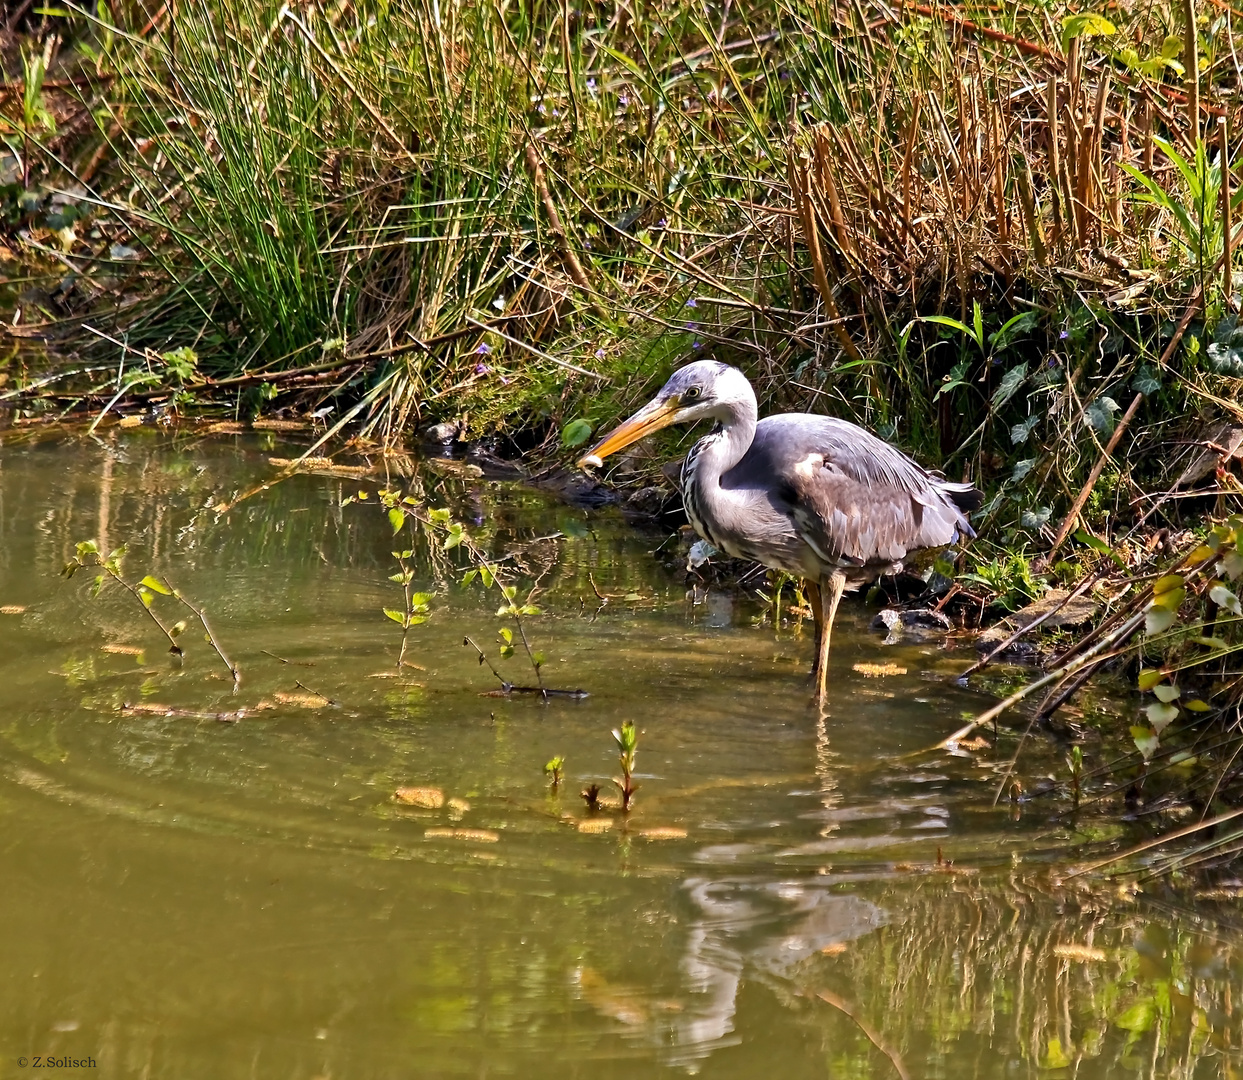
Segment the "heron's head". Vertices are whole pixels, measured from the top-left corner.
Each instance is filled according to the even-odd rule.
[[[700,360],[680,368],[672,375],[653,400],[611,431],[577,462],[580,467],[601,464],[603,459],[654,432],[674,424],[691,423],[708,418],[727,421],[748,404],[754,416],[754,393],[747,379],[738,369],[714,360]]]

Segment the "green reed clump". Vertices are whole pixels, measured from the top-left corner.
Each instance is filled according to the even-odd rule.
[[[155,19],[148,34],[76,8],[66,25],[110,42],[103,62],[115,68],[100,121],[118,156],[100,202],[137,228],[165,280],[158,301],[123,311],[127,342],[195,345],[204,375],[263,370],[275,394],[289,370],[335,373],[310,399],[335,398],[337,427],[395,443],[427,416],[463,418],[467,436],[512,424],[571,441],[637,403],[676,364],[710,352],[745,367],[767,408],[812,408],[846,415],[990,490],[984,530],[1007,551],[1047,546],[1090,476],[1080,515],[1106,530],[1131,507],[1092,499],[1105,446],[1126,454],[1130,481],[1151,488],[1162,481],[1171,416],[1213,411],[1240,388],[1239,371],[1206,348],[1228,307],[1239,191],[1216,111],[1237,102],[1229,21],[1186,27],[1181,5],[1058,15],[1037,4],[899,9],[868,2],[843,11],[808,0],[699,6],[675,0],[644,11],[478,3],[321,5],[185,0]],[[1169,37],[1201,56],[1192,77],[1169,61]]]

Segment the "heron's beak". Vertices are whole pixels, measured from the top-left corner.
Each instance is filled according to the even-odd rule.
[[[606,457],[673,423],[679,408],[677,398],[655,399],[611,431],[585,455],[576,464],[581,468],[600,465]]]

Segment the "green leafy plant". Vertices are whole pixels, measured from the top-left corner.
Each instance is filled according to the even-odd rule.
[[[40,132],[55,132],[55,120],[47,107],[44,95],[44,85],[55,41],[49,36],[42,51],[23,49],[21,54],[23,77],[20,121],[16,125],[0,116],[0,138],[16,152],[20,154],[22,165],[22,187],[28,189],[30,185],[31,147]]]
[[[88,540],[77,543],[74,558],[61,570],[64,577],[71,578],[81,569],[98,568],[101,572],[95,576],[91,595],[98,596],[109,579],[119,585],[136,600],[169,643],[169,652],[179,658],[185,656],[180,640],[187,626],[184,619],[172,624],[166,624],[152,608],[157,596],[168,596],[174,598],[197,618],[203,630],[204,638],[228,669],[232,677],[235,691],[240,682],[240,670],[223,651],[210,627],[204,611],[192,603],[180,592],[155,576],[148,574],[136,583],[126,579],[122,571],[122,561],[126,553],[125,544],[104,556],[95,541]]]
[[[622,812],[628,812],[631,808],[637,785],[634,781],[633,776],[638,738],[638,733],[633,721],[626,720],[619,729],[614,729],[612,734],[618,749],[621,777],[612,779],[622,795]]]
[[[983,586],[992,593],[994,602],[1004,610],[1013,611],[1037,598],[1045,590],[1044,582],[1033,573],[1030,560],[1019,554],[1002,555],[985,563],[977,564],[975,571],[961,574],[959,579]]]
[[[548,777],[551,789],[556,792],[562,783],[564,767],[564,758],[558,755],[550,759],[544,766],[544,773]]]
[[[1210,149],[1203,139],[1198,140],[1193,154],[1189,158],[1180,153],[1170,141],[1154,135],[1153,142],[1176,168],[1182,181],[1181,190],[1165,188],[1134,165],[1124,162],[1120,166],[1141,185],[1142,189],[1133,196],[1135,201],[1156,207],[1165,212],[1176,226],[1173,235],[1207,294],[1214,264],[1223,249],[1223,220],[1220,212],[1222,175],[1219,155],[1210,158]],[[1238,208],[1243,197],[1243,188],[1231,197],[1232,207]]]
[[[449,508],[429,508],[413,495],[407,495],[396,489],[383,489],[378,494],[377,506],[385,513],[394,535],[409,529],[410,546],[392,553],[399,570],[389,578],[403,589],[403,608],[383,608],[384,615],[403,629],[398,661],[399,671],[404,661],[409,630],[428,620],[432,593],[414,591],[415,570],[413,565],[417,544],[416,528],[427,539],[430,550],[441,555],[460,550],[471,564],[460,572],[459,583],[463,588],[478,583],[486,590],[494,589],[501,595],[496,617],[512,619],[513,629],[505,625],[498,629],[500,657],[509,660],[515,653],[515,631],[536,679],[537,687],[518,686],[503,677],[472,637],[464,637],[464,645],[474,648],[481,664],[488,666],[501,684],[503,692],[536,692],[546,701],[552,693],[585,696],[582,691],[552,691],[545,685],[542,669],[546,659],[544,653],[532,648],[527,620],[542,613],[534,600],[538,586],[532,586],[525,598],[519,598],[517,585],[502,580],[497,566],[476,544],[462,523],[455,520]],[[368,493],[360,491],[357,496],[347,496],[341,505],[367,501]]]

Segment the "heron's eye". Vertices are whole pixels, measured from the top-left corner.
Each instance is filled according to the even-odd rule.
[[[691,386],[682,395],[683,401],[696,401],[702,396],[702,389],[697,386]]]

